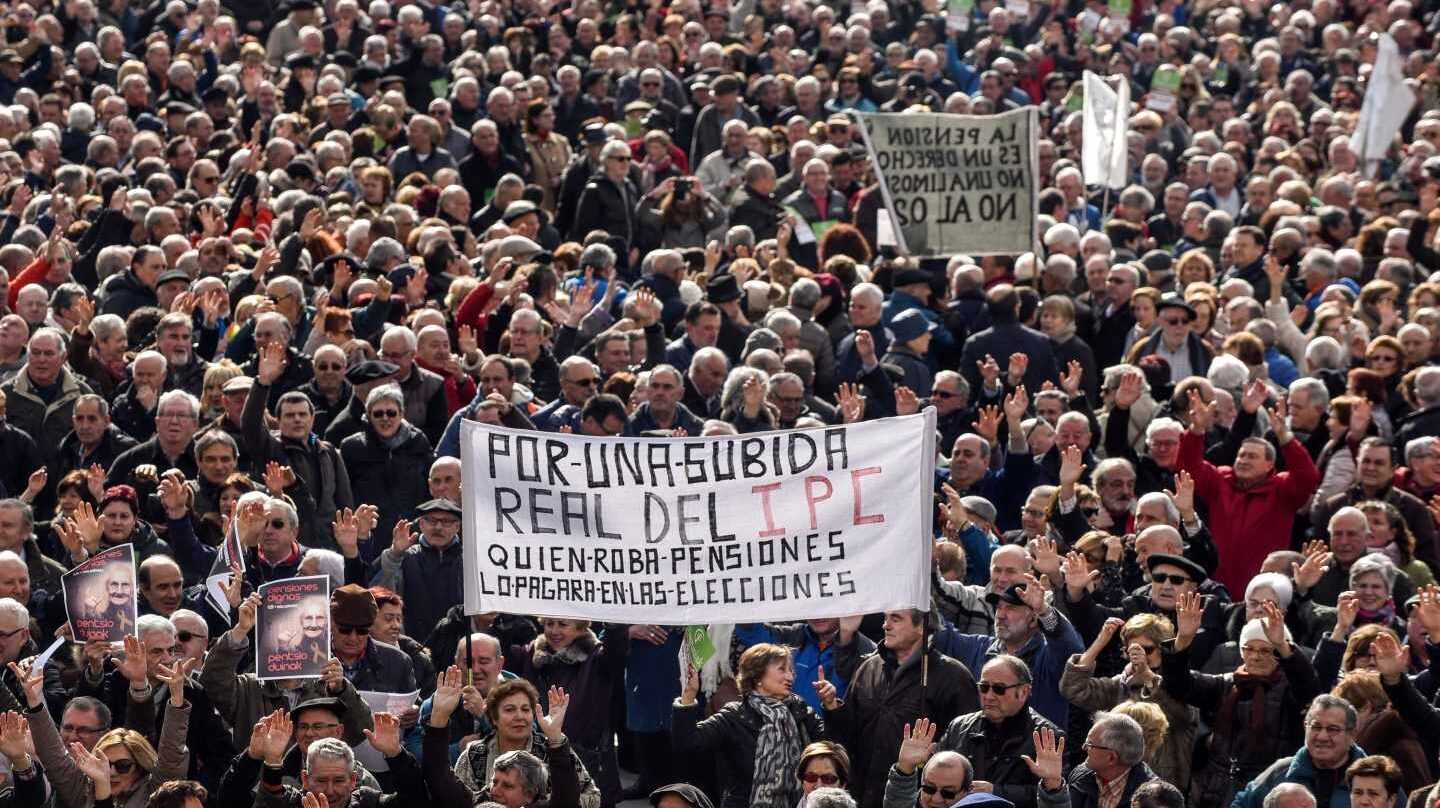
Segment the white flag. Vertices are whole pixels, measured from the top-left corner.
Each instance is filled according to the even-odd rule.
[[[1129,81],[1122,77],[1118,93],[1109,86],[1104,79],[1092,72],[1084,71],[1083,137],[1082,170],[1086,184],[1120,189],[1128,185],[1128,144],[1127,139],[1130,98]]]
[[[1360,159],[1365,176],[1372,177],[1393,142],[1403,123],[1418,100],[1413,90],[1405,84],[1403,65],[1396,43],[1390,35],[1384,33],[1380,38],[1376,61],[1370,76],[1359,120],[1349,144],[1350,150]]]

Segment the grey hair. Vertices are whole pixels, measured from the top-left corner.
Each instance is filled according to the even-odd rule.
[[[1346,728],[1352,732],[1356,729],[1358,722],[1358,714],[1355,707],[1346,699],[1325,693],[1314,698],[1306,712],[1307,722],[1314,714],[1327,709],[1342,709],[1346,714]]]
[[[417,349],[418,343],[418,339],[413,330],[406,326],[392,326],[384,332],[381,338],[381,344],[398,336],[404,344],[406,351],[413,352]]]
[[[780,310],[773,310],[765,320],[765,326],[780,336],[782,330],[799,332],[801,325],[800,320],[788,311]]]
[[[90,324],[90,330],[96,342],[105,341],[125,332],[125,321],[116,314],[103,314],[94,318]]]
[[[302,561],[314,558],[318,572],[329,577],[332,583],[332,587],[339,587],[345,584],[344,563],[344,557],[334,551],[316,548],[312,548],[305,551]]]
[[[347,772],[353,772],[355,768],[354,752],[345,741],[335,738],[322,738],[311,743],[306,753],[305,766],[307,772],[315,770],[320,763],[330,761],[337,761],[343,763]]]
[[[13,498],[0,499],[0,510],[17,510],[21,512],[22,520],[26,526],[33,529],[34,523],[34,512],[32,507],[22,499]]]
[[[1348,579],[1352,589],[1360,576],[1367,574],[1377,574],[1384,580],[1387,590],[1393,592],[1393,587],[1399,571],[1388,556],[1378,552],[1368,554],[1356,560],[1351,566]]]
[[[1310,808],[1316,808],[1316,799],[1309,789],[1299,783],[1285,782],[1274,787],[1265,797],[1262,804],[1262,808],[1277,808],[1285,798],[1295,796],[1307,799]]]
[[[1172,418],[1166,417],[1161,417],[1153,420],[1147,425],[1145,436],[1147,444],[1152,438],[1155,435],[1162,431],[1173,431],[1177,433],[1183,433],[1185,428],[1180,422]]]
[[[1311,370],[1326,369],[1338,370],[1343,368],[1345,360],[1345,351],[1337,340],[1329,336],[1317,336],[1306,347],[1304,356],[1305,362]]]
[[[377,403],[384,400],[390,400],[396,403],[403,415],[405,405],[403,392],[397,383],[388,383],[372,389],[367,396],[365,405],[367,411]]]
[[[139,616],[136,622],[136,636],[142,639],[148,634],[158,632],[164,633],[173,640],[176,636],[177,630],[174,625],[168,618],[155,614],[147,614]]]
[[[1417,400],[1424,408],[1440,404],[1440,367],[1424,367],[1417,373],[1415,381],[1415,388]]]
[[[506,772],[516,772],[519,776],[521,790],[533,799],[543,796],[548,790],[549,780],[549,771],[545,763],[529,752],[522,750],[517,750],[503,753],[495,759],[494,769],[495,773]],[[342,740],[333,742],[343,744]]]
[[[601,158],[606,160],[618,157],[627,157],[631,155],[630,148],[625,142],[617,140],[610,140],[602,147],[601,154]]]
[[[1327,409],[1330,402],[1330,395],[1328,389],[1323,382],[1311,377],[1302,377],[1292,382],[1288,388],[1291,395],[1303,390],[1306,394],[1312,406],[1317,406],[1323,410]]]
[[[387,262],[393,259],[403,260],[406,255],[405,248],[398,241],[393,238],[387,236],[376,239],[371,245],[365,259],[366,264],[377,267],[382,267]]]
[[[17,624],[23,627],[29,625],[30,617],[28,610],[25,606],[13,598],[6,597],[0,599],[0,616],[7,615],[11,616]]]
[[[1417,458],[1422,456],[1427,451],[1434,453],[1436,446],[1436,438],[1431,436],[1425,436],[1412,439],[1406,443],[1404,450],[1405,464],[1409,465]]]
[[[854,300],[862,297],[872,302],[879,303],[883,301],[884,297],[883,290],[874,283],[865,282],[855,286],[851,291],[851,299]]]
[[[1180,525],[1180,514],[1177,506],[1171,496],[1162,491],[1151,491],[1141,496],[1137,501],[1136,507],[1137,513],[1143,508],[1155,503],[1160,504],[1164,512],[1166,524],[1173,527]]]
[[[821,787],[810,793],[805,801],[807,808],[856,808],[857,804],[853,798],[845,789],[837,787]]]
[[[590,266],[603,269],[615,265],[617,258],[613,249],[604,243],[596,243],[585,247],[580,256],[581,267]]]
[[[706,346],[696,351],[691,360],[689,367],[692,371],[697,367],[701,366],[708,362],[718,359],[724,363],[727,369],[729,368],[729,359],[721,350],[713,346]],[[562,363],[562,371],[564,368],[564,363]]]
[[[747,380],[753,378],[764,385],[767,381],[767,375],[763,370],[747,366],[738,366],[731,371],[727,377],[723,386],[721,397],[721,411],[739,411],[743,401],[743,391]]]
[[[1128,767],[1138,764],[1145,757],[1144,731],[1136,720],[1124,714],[1102,711],[1096,714],[1091,727],[1100,733],[1104,745],[1117,756],[1122,764]]]
[[[300,522],[298,512],[294,506],[283,497],[269,497],[266,503],[267,507],[274,507],[280,511],[288,526],[292,528],[298,528]]]
[[[192,418],[198,418],[200,413],[200,402],[195,396],[184,390],[172,390],[164,393],[160,396],[156,409],[157,414],[170,404],[177,401],[183,403]]]
[[[194,455],[199,459],[208,449],[217,444],[229,447],[233,455],[238,458],[239,454],[238,444],[232,436],[223,430],[219,429],[212,429],[204,432],[194,440]]]
[[[818,283],[809,278],[802,278],[795,281],[790,290],[790,304],[798,308],[808,311],[813,309],[818,303],[822,294],[822,290]]]

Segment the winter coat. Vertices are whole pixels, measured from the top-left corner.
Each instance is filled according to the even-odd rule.
[[[1053,628],[1046,629],[1044,620],[1039,623],[1039,629],[1015,655],[1024,660],[1031,670],[1034,683],[1030,705],[1043,716],[1061,726],[1068,724],[1069,704],[1059,695],[1058,686],[1066,661],[1072,655],[1083,651],[1081,639],[1069,621],[1059,609],[1050,609],[1050,616],[1054,619]],[[1007,652],[1003,641],[993,636],[960,634],[950,624],[942,624],[942,628],[935,633],[935,649],[961,662],[971,671],[981,670],[990,659]]]
[[[641,195],[627,177],[617,183],[602,172],[596,172],[581,190],[574,221],[570,233],[572,240],[583,240],[588,233],[598,229],[620,238],[628,245],[634,242],[635,210]]]
[[[257,381],[252,388],[253,394],[248,397],[242,415],[242,451],[249,456],[254,468],[262,470],[269,461],[274,460],[291,468],[296,476],[296,483],[285,492],[294,502],[301,521],[300,542],[307,546],[333,548],[333,515],[338,509],[353,507],[356,503],[351,492],[349,474],[337,448],[313,434],[304,442],[284,438],[278,430],[273,432],[266,428],[264,417],[269,387]]]
[[[1277,786],[1283,783],[1296,783],[1306,787],[1312,794],[1316,792],[1317,772],[1307,749],[1302,746],[1296,754],[1276,760],[1229,803],[1231,808],[1261,808],[1267,795]],[[1348,783],[1343,776],[1343,771],[1352,763],[1364,756],[1365,752],[1357,745],[1352,744],[1346,762],[1339,768],[1342,775],[1337,780],[1329,802],[1319,808],[1349,808],[1351,803]]]
[[[143,307],[153,307],[158,305],[158,298],[154,289],[144,285],[128,268],[102,287],[100,314],[116,314],[125,320],[136,310]]]
[[[1152,702],[1161,708],[1169,722],[1169,731],[1156,756],[1156,770],[1161,777],[1185,791],[1189,784],[1193,750],[1199,730],[1199,715],[1196,709],[1177,700],[1156,681],[1143,687],[1134,685],[1122,674],[1101,678],[1096,678],[1094,666],[1081,665],[1079,654],[1068,659],[1060,684],[1060,693],[1076,707],[1087,712],[1106,711],[1127,700]]]
[[[611,703],[614,690],[622,680],[630,641],[627,625],[607,624],[603,641],[588,631],[558,653],[550,645],[544,634],[539,635],[528,645],[506,649],[507,666],[514,672],[534,685],[541,694],[542,707],[548,703],[548,692],[551,687],[562,687],[571,698],[571,707],[567,712],[563,729],[575,749],[576,754],[595,778],[607,800],[619,801],[621,788],[614,758]]]
[[[49,460],[53,459],[62,440],[73,428],[72,417],[75,401],[81,396],[93,392],[88,385],[68,368],[62,366],[58,380],[60,393],[48,404],[38,395],[26,369],[22,367],[20,372],[0,386],[6,398],[6,416],[9,423],[29,435],[41,449],[41,456]],[[10,495],[18,495],[20,491],[11,491]],[[26,474],[35,469],[26,469]]]
[[[1029,362],[1023,381],[1027,390],[1040,390],[1045,382],[1059,383],[1059,373],[1049,338],[1013,320],[995,322],[991,327],[969,337],[964,344],[959,370],[970,385],[972,391],[982,390],[983,381],[977,368],[987,355],[992,355],[1003,365],[1013,353],[1023,353],[1029,355]]]
[[[747,808],[750,802],[757,741],[765,718],[743,698],[728,703],[712,716],[701,720],[703,705],[699,702],[689,705],[675,704],[672,715],[672,738],[676,756],[711,755],[718,769],[718,787],[721,791],[720,808]],[[790,710],[799,733],[801,749],[824,736],[824,723],[799,696],[792,694],[784,700],[785,707]]]
[[[397,433],[388,441],[381,438],[367,421],[362,431],[345,439],[340,446],[341,457],[351,476],[351,490],[355,501],[378,506],[379,518],[372,535],[388,536],[397,520],[410,517],[416,506],[430,498],[427,481],[432,455],[430,442],[420,430],[407,422],[402,422]],[[383,547],[379,541],[362,546],[362,554],[371,562]]]
[[[958,716],[979,708],[973,675],[963,664],[930,648],[923,654],[915,653],[902,664],[898,663],[893,652],[882,646],[861,662],[838,709],[824,711],[829,736],[841,742],[851,753],[851,791],[861,808],[880,808],[883,802],[887,773],[896,761],[905,726],[911,725],[920,717],[927,717],[938,726],[946,726]]]
[[[1042,787],[1037,790],[1038,803],[1043,808],[1099,808],[1100,782],[1095,771],[1083,763],[1074,768],[1069,774],[1066,787],[1052,793]],[[1124,789],[1118,801],[1117,806],[1130,806],[1134,793],[1141,785],[1157,778],[1157,774],[1141,761],[1129,770]]]
[[[997,725],[985,719],[983,712],[975,711],[954,719],[938,740],[937,749],[958,752],[970,760],[974,768],[974,779],[987,781],[994,785],[993,794],[1009,800],[1019,808],[1036,808],[1037,781],[1023,761],[1022,756],[1036,757],[1033,734],[1044,728],[1051,728],[1059,738],[1064,736],[1063,729],[1028,707]]]
[[[379,556],[380,570],[370,583],[387,587],[404,597],[405,603],[404,614],[405,632],[411,636],[425,636],[435,627],[453,605],[464,602],[464,572],[462,560],[463,539],[458,535],[446,548],[435,548],[423,537],[400,556],[388,549]]]
[[[90,808],[95,805],[92,782],[71,758],[65,747],[55,723],[47,710],[27,710],[23,713],[32,734],[36,759],[45,768],[47,778],[54,789],[58,808]],[[190,704],[177,708],[170,704],[167,697],[165,730],[161,736],[155,770],[144,773],[131,795],[122,801],[117,794],[107,804],[119,808],[144,808],[153,792],[167,781],[187,778],[189,764],[189,752],[185,743],[191,709]]]
[[[1188,471],[1194,479],[1196,496],[1208,505],[1215,546],[1220,551],[1220,563],[1213,577],[1233,592],[1243,592],[1270,552],[1288,548],[1296,512],[1308,501],[1319,482],[1319,474],[1309,455],[1298,441],[1292,439],[1279,448],[1285,458],[1287,471],[1273,473],[1265,480],[1246,489],[1237,486],[1232,466],[1214,466],[1203,458],[1205,437],[1188,430],[1182,435],[1176,470]]]
[[[448,754],[448,729],[444,727],[433,727],[427,724],[423,729],[422,771],[430,800],[428,804],[448,808],[465,808],[488,799],[488,790],[474,793],[458,778],[450,766]],[[595,808],[594,804],[582,803],[580,774],[585,770],[575,755],[568,740],[563,740],[560,746],[551,748],[545,743],[543,760],[547,762],[550,776],[550,792],[532,803],[532,808]],[[569,759],[573,765],[562,765],[562,761]],[[532,748],[532,753],[540,754],[538,750]]]
[[[465,746],[453,767],[455,776],[479,801],[488,795],[493,758],[498,756],[497,739],[493,731]],[[601,795],[590,774],[577,756],[570,754],[569,758],[579,783],[579,808],[598,808],[602,803]],[[551,749],[545,736],[537,730],[532,730],[532,740],[530,752],[548,765],[553,758],[559,761],[560,757]]]
[[[1162,687],[1175,699],[1198,708],[1202,719],[1213,729],[1206,742],[1208,765],[1193,772],[1189,798],[1193,805],[1227,805],[1234,794],[1285,752],[1299,747],[1304,741],[1303,716],[1311,700],[1319,691],[1310,662],[1298,651],[1279,661],[1282,678],[1265,691],[1263,734],[1251,732],[1251,702],[1247,699],[1237,699],[1231,716],[1220,714],[1236,687],[1234,672],[1213,676],[1191,671],[1188,649],[1166,652],[1162,656]],[[1217,724],[1230,723],[1229,733],[1213,731]]]

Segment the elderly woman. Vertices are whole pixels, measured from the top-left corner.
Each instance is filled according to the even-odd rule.
[[[1177,700],[1160,685],[1161,647],[1175,637],[1174,626],[1165,616],[1143,612],[1127,620],[1112,617],[1106,621],[1096,639],[1084,653],[1072,656],[1067,662],[1060,681],[1060,693],[1073,705],[1089,712],[1109,710],[1127,700],[1153,702],[1162,710],[1169,725],[1169,732],[1156,751],[1152,764],[1161,777],[1183,789],[1188,787],[1194,746],[1198,730],[1198,713],[1194,708]],[[1117,634],[1128,663],[1122,672],[1112,677],[1096,678],[1095,665],[1100,654],[1115,638]]]
[[[817,741],[808,745],[801,754],[796,773],[804,795],[800,803],[800,808],[813,808],[810,798],[818,789],[847,789],[849,784],[850,766],[849,756],[843,746],[829,741]]]
[[[1194,772],[1189,797],[1195,805],[1227,805],[1238,790],[1281,757],[1288,756],[1304,742],[1302,721],[1305,708],[1319,691],[1311,664],[1293,643],[1277,605],[1264,604],[1262,618],[1248,622],[1240,633],[1241,665],[1232,672],[1214,675],[1191,671],[1189,650],[1202,621],[1201,599],[1195,594],[1186,594],[1176,606],[1177,635],[1172,650],[1162,655],[1163,688],[1178,701],[1195,706],[1212,731],[1207,742],[1208,762],[1204,769]]]
[[[1272,603],[1287,616],[1287,625],[1303,626],[1299,614],[1299,606],[1292,612],[1294,601],[1294,586],[1292,580],[1286,575],[1278,573],[1262,573],[1253,577],[1246,586],[1243,600],[1225,606],[1226,617],[1224,627],[1226,642],[1216,647],[1202,667],[1203,672],[1217,675],[1236,669],[1242,662],[1239,639],[1242,630],[1250,622],[1263,617],[1266,603]]]
[[[61,529],[62,541],[71,559],[77,562],[82,559],[84,553],[92,553],[125,544],[133,545],[136,565],[152,555],[171,555],[171,547],[163,540],[159,539],[149,524],[140,519],[138,493],[129,485],[117,485],[106,489],[100,500],[98,511],[83,503],[77,509],[76,516]]]
[[[803,792],[795,776],[804,747],[823,734],[823,722],[793,690],[794,668],[789,648],[763,643],[749,647],[739,659],[736,676],[741,698],[725,705],[719,712],[701,721],[702,706],[697,701],[700,685],[698,671],[691,670],[672,713],[672,734],[677,754],[713,754],[717,760],[720,774],[721,808],[794,808]]]
[[[510,647],[505,653],[509,667],[539,690],[538,703],[548,707],[558,687],[573,697],[576,711],[563,714],[566,734],[571,740],[576,755],[595,779],[607,803],[620,801],[622,796],[611,726],[610,694],[624,675],[630,640],[628,626],[609,623],[601,638],[592,633],[589,621],[547,618],[541,621],[542,633],[527,645]]]
[[[44,673],[33,675],[10,662],[10,669],[22,686],[28,709],[24,713],[34,742],[35,754],[54,788],[59,808],[90,808],[100,803],[122,808],[143,808],[160,784],[187,777],[190,760],[185,741],[192,710],[183,693],[191,664],[181,663],[173,668],[157,664],[157,676],[168,688],[159,753],[141,733],[131,729],[112,729],[98,739],[91,751],[76,742],[67,749],[48,710],[44,709]],[[130,724],[137,725],[153,723],[156,704],[149,700],[131,703]]]
[[[453,666],[439,677],[425,733],[425,762],[430,760],[430,749],[434,745],[439,762],[433,773],[427,765],[426,775],[436,799],[460,784],[476,802],[497,798],[492,790],[501,761],[508,755],[522,752],[553,768],[563,763],[576,776],[576,805],[582,808],[597,808],[601,802],[600,794],[561,729],[570,700],[562,690],[551,690],[551,706],[548,713],[541,712],[539,691],[525,679],[503,680],[482,698],[473,687],[463,687],[460,668]],[[493,731],[465,746],[452,772],[448,764],[448,731],[451,716],[463,704],[465,711],[482,712]]]
[[[349,470],[354,501],[378,506],[380,515],[373,535],[389,536],[396,522],[406,517],[423,501],[429,498],[426,475],[432,459],[431,443],[424,433],[405,419],[405,399],[399,385],[391,383],[370,390],[365,403],[365,428],[345,439],[340,448],[345,467]],[[389,543],[372,542],[362,546],[370,559]]]

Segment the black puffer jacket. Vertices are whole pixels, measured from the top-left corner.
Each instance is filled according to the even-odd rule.
[[[355,502],[375,505],[379,510],[379,520],[371,535],[375,537],[388,537],[396,521],[410,516],[417,506],[429,498],[427,479],[432,456],[431,443],[421,431],[407,422],[402,422],[395,436],[388,441],[381,438],[367,421],[363,431],[346,438],[341,445],[341,456],[350,474],[351,491]],[[389,542],[372,539],[369,543],[362,543],[361,554],[368,564]]]
[[[1037,781],[1024,762],[1022,756],[1036,757],[1033,734],[1042,728],[1053,729],[1057,737],[1064,736],[1064,731],[1032,708],[1028,708],[997,724],[990,723],[979,710],[954,719],[938,742],[939,750],[959,752],[974,764],[974,779],[993,783],[995,795],[1009,800],[1018,808],[1035,808]]]
[[[703,707],[700,702],[687,706],[676,704],[672,712],[672,736],[676,753],[681,755],[712,754],[717,764],[721,792],[720,808],[746,808],[750,802],[756,745],[764,720],[760,713],[743,700],[729,702],[714,715],[701,721]],[[823,737],[824,723],[799,696],[792,694],[783,701],[794,717],[800,736],[800,748]]]

